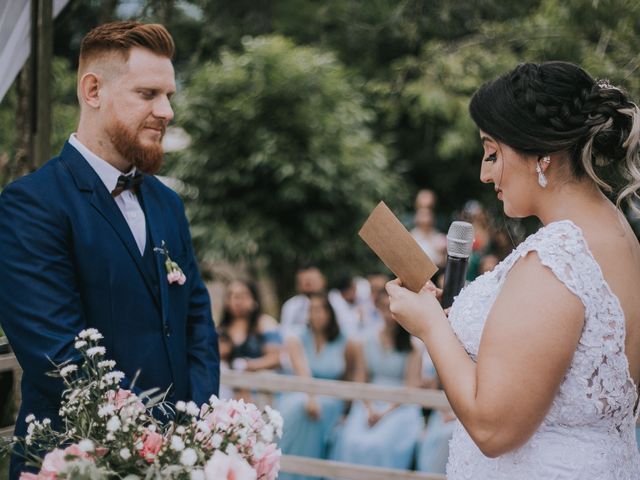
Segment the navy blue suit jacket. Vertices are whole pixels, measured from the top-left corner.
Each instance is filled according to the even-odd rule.
[[[107,354],[126,375],[124,386],[140,371],[135,386],[144,390],[156,387],[170,390],[169,401],[192,400],[200,405],[219,390],[219,362],[217,338],[212,319],[209,296],[198,271],[182,202],[176,194],[152,176],[146,175],[139,191],[146,216],[149,247],[159,247],[164,240],[173,260],[181,266],[188,279],[183,286],[168,283],[162,254],[153,253],[158,276],[149,274],[129,227],[115,202],[96,173],[76,149],[67,143],[60,154],[34,173],[18,180],[6,188],[0,197],[0,321],[23,369],[22,404],[16,426],[17,435],[25,434],[24,417],[32,412],[37,418],[49,417],[57,424],[62,387],[61,380],[44,375],[53,369],[52,364],[81,358],[74,348],[74,336],[83,329],[93,327],[103,333]]]

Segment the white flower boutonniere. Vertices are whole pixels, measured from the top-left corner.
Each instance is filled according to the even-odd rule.
[[[155,247],[153,251],[160,253],[164,256],[165,260],[165,268],[167,272],[167,279],[170,284],[177,283],[180,285],[184,285],[186,281],[186,277],[179,265],[170,258],[168,249],[167,249],[165,241],[163,240],[160,247]]]

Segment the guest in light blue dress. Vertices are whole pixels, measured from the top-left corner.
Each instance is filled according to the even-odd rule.
[[[416,405],[390,404],[383,402],[365,402],[354,402],[344,423],[337,431],[331,455],[331,459],[351,463],[401,469],[407,469],[411,467],[416,444],[424,424],[420,407]],[[413,345],[410,335],[391,318],[388,295],[382,290],[376,298],[376,306],[381,312],[384,319],[384,327],[367,335],[357,351],[355,377],[360,381],[367,380],[371,383],[379,385],[420,387],[421,381],[421,354]]]
[[[454,421],[456,417],[450,409],[444,409],[442,410],[432,410],[429,415],[426,428],[422,438],[420,439],[417,451],[416,470],[424,472],[440,474],[445,474],[446,466],[449,454],[449,442],[452,436],[456,422]],[[435,369],[426,349],[422,357],[423,369],[422,367],[423,388],[438,388],[439,383]]]
[[[341,333],[333,310],[325,294],[310,294],[309,299],[309,324],[299,337],[291,337],[287,339],[286,346],[294,373],[301,376],[333,380],[345,379],[353,362],[347,359],[354,358],[355,344],[348,342]],[[287,393],[282,395],[278,407],[284,419],[283,435],[280,444],[283,454],[319,458],[326,458],[328,436],[343,414],[345,405],[343,400],[332,397],[309,395],[302,393]],[[282,473],[277,477],[282,480],[316,478]]]

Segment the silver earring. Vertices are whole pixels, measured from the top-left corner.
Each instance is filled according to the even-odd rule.
[[[538,175],[538,181],[539,185],[543,188],[547,187],[548,183],[547,179],[542,170],[539,161],[536,166],[536,172]],[[547,164],[550,164],[550,156],[546,156],[541,159],[541,160]]]

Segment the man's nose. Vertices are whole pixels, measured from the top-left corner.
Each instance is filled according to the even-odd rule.
[[[158,100],[154,106],[154,116],[160,118],[165,119],[167,123],[171,121],[174,117],[174,113],[169,100],[167,96],[161,96]]]

